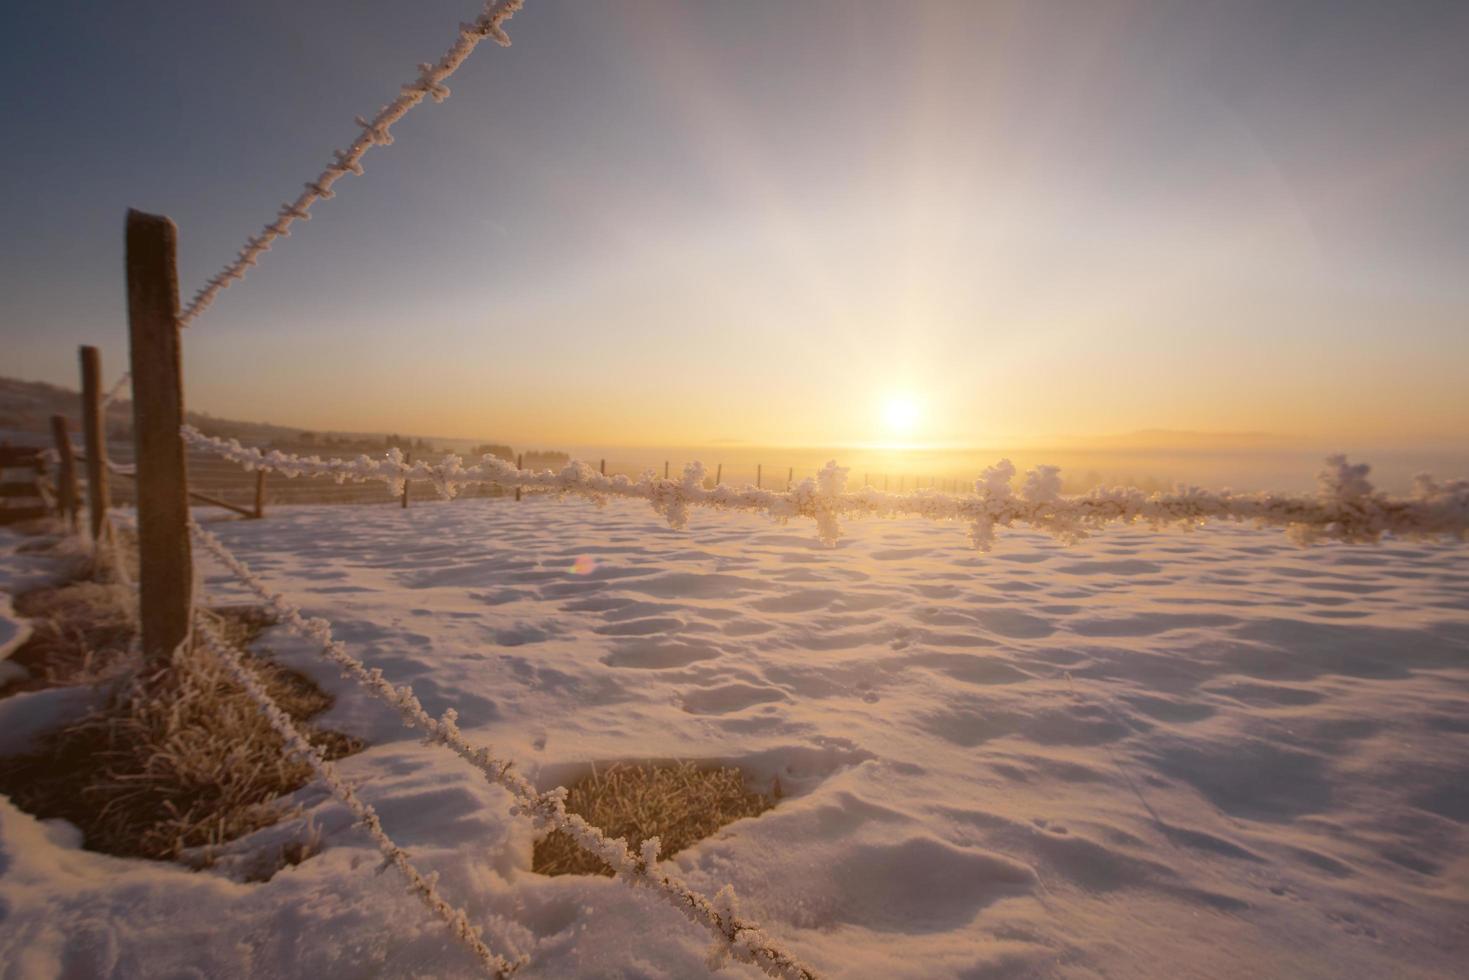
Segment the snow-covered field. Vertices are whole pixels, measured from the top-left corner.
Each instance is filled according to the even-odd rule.
[[[1186,534],[1116,529],[1069,549],[1027,532],[1005,533],[988,556],[969,550],[962,527],[899,521],[850,522],[837,548],[822,547],[808,522],[781,527],[750,515],[694,513],[688,531],[672,531],[644,505],[528,500],[372,508],[281,508],[263,522],[220,521],[209,526],[276,589],[332,623],[354,653],[414,689],[433,713],[454,706],[466,731],[512,758],[545,789],[605,760],[692,757],[734,761],[767,786],[778,777],[785,801],[672,859],[706,895],[732,882],[745,912],[827,976],[1462,977],[1469,949],[1469,548],[1415,543],[1299,549],[1277,534],[1226,525]],[[297,795],[328,846],[323,854],[260,885],[168,866],[80,852],[68,826],[41,824],[0,801],[0,976],[472,976],[477,964],[404,889],[342,807],[313,785]],[[263,644],[339,696],[323,723],[367,738],[372,748],[340,764],[395,838],[484,929],[493,947],[528,952],[527,977],[700,977],[709,939],[672,909],[610,880],[530,874],[531,827],[507,813],[509,797],[442,749],[430,747],[278,627]],[[202,562],[211,602],[247,601],[220,568]],[[242,856],[302,830],[299,819],[237,843]]]

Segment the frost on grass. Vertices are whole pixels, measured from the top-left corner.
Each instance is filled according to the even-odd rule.
[[[748,789],[741,769],[730,767],[700,767],[688,761],[665,764],[614,763],[567,787],[566,808],[611,835],[628,840],[649,841],[656,838],[662,857],[670,857],[739,818],[757,816],[776,805],[776,797]],[[546,875],[577,874],[613,875],[612,867],[586,851],[564,832],[556,829],[535,844],[532,870]]]
[[[111,687],[100,708],[75,722],[38,738],[25,754],[0,758],[0,791],[37,818],[64,818],[81,829],[87,848],[121,856],[179,860],[189,851],[214,847],[278,821],[283,812],[277,800],[306,784],[310,770],[284,756],[279,738],[259,716],[252,703],[216,660],[203,651],[180,651],[164,669],[146,669],[138,655],[132,621],[119,586],[76,582],[23,595],[17,604],[31,616],[35,631],[30,642],[15,655],[26,664],[32,687],[102,683]],[[303,676],[252,657],[250,668],[293,717],[303,722],[330,707],[331,699]],[[232,610],[222,617],[227,629],[247,641],[267,622],[252,610]],[[313,729],[312,741],[333,758],[359,750],[360,742],[338,733]]]

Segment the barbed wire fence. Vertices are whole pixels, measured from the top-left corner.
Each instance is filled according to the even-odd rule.
[[[529,961],[525,955],[493,952],[464,911],[440,895],[435,877],[421,873],[388,834],[377,814],[310,744],[217,631],[193,592],[191,537],[233,571],[289,628],[319,643],[322,655],[398,711],[405,724],[423,730],[428,741],[449,748],[513,797],[512,815],[529,817],[539,829],[558,829],[610,866],[616,878],[632,887],[649,889],[715,935],[720,951],[782,979],[813,980],[817,974],[736,911],[736,896],[727,885],[712,900],[695,891],[658,863],[659,839],[644,840],[636,852],[565,808],[566,789],[539,792],[509,762],[464,739],[452,709],[436,719],[427,713],[408,685],[397,686],[352,656],[333,636],[328,621],[307,618],[282,596],[272,593],[216,539],[189,519],[178,332],[206,310],[223,290],[242,278],[296,220],[309,220],[311,205],[333,196],[332,185],[348,173],[362,173],[361,158],[374,146],[391,144],[391,126],[426,97],[440,102],[450,94],[444,82],[486,37],[508,46],[503,24],[523,6],[522,0],[489,0],[477,20],[461,25],[456,41],[437,63],[420,65],[419,76],[370,119],[357,118],[361,133],[258,234],[180,310],[177,296],[176,231],[169,220],[130,211],[128,226],[128,281],[132,369],[87,406],[95,424],[130,382],[139,382],[133,401],[135,455],[132,464],[111,464],[100,451],[87,454],[90,481],[103,483],[108,472],[135,479],[140,573],[137,589],[142,653],[156,662],[194,643],[216,657],[261,711],[290,754],[302,758],[317,776],[356,816],[385,857],[406,878],[410,889],[494,977],[506,977]],[[116,564],[116,539],[103,508],[102,518],[109,532],[92,536],[99,555]],[[427,476],[442,493],[455,485],[434,475]]]
[[[659,861],[661,843],[655,836],[633,848],[567,810],[565,788],[538,791],[512,763],[464,736],[453,709],[431,716],[408,685],[395,683],[348,651],[326,619],[314,618],[268,585],[189,514],[187,454],[207,455],[256,473],[383,485],[390,497],[400,495],[407,480],[426,480],[447,501],[485,487],[534,491],[601,502],[614,498],[644,500],[674,528],[686,528],[691,508],[759,514],[776,521],[812,520],[823,543],[835,544],[847,519],[917,519],[964,523],[975,548],[989,550],[999,529],[1024,526],[1073,542],[1113,522],[1190,527],[1212,520],[1246,521],[1283,529],[1298,541],[1374,542],[1384,535],[1464,539],[1469,530],[1469,482],[1420,479],[1410,497],[1390,497],[1371,487],[1366,466],[1331,457],[1316,495],[1240,494],[1184,486],[1168,494],[1121,487],[1063,496],[1058,468],[1044,465],[1028,471],[1016,492],[1016,467],[1003,460],[985,472],[968,493],[849,488],[848,471],[834,463],[783,490],[709,483],[703,463],[690,463],[678,477],[613,475],[576,461],[559,470],[524,468],[492,455],[411,461],[395,448],[378,457],[324,458],[251,447],[183,425],[179,334],[250,268],[347,174],[358,174],[370,148],[392,143],[391,126],[427,97],[440,102],[450,94],[445,82],[484,39],[510,44],[503,25],[522,7],[522,0],[487,0],[479,17],[461,26],[454,44],[369,120],[358,117],[359,135],[217,273],[179,308],[174,227],[169,219],[129,212],[128,288],[132,371],[90,405],[92,424],[132,380],[135,460],[111,471],[135,479],[140,573],[136,587],[142,654],[161,662],[196,642],[224,665],[283,740],[286,752],[301,757],[329,790],[351,810],[412,891],[491,976],[506,977],[529,961],[521,952],[494,952],[465,912],[440,894],[435,877],[420,872],[390,837],[376,813],[304,737],[219,633],[194,593],[193,543],[227,569],[289,629],[316,645],[320,654],[432,743],[453,752],[512,797],[512,815],[531,819],[538,830],[561,830],[632,889],[647,889],[715,937],[715,949],[781,979],[814,980],[817,974],[755,923],[739,915],[735,893],[728,884],[710,898],[694,890]],[[88,446],[89,479],[104,480],[108,469]],[[115,535],[94,532],[95,544],[116,562]]]

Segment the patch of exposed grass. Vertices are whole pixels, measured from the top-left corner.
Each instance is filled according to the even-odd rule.
[[[17,614],[31,620],[32,636],[8,659],[25,668],[29,676],[13,685],[10,692],[101,682],[137,666],[136,656],[129,650],[137,630],[127,605],[130,599],[123,586],[92,581],[74,581],[56,588],[39,589],[17,596],[12,604]]]
[[[656,835],[662,840],[661,856],[670,857],[739,818],[758,815],[773,807],[779,798],[778,785],[770,796],[747,789],[742,771],[732,767],[700,767],[691,761],[640,765],[620,762],[593,773],[568,787],[567,808],[614,837],[624,837],[634,848],[643,840]],[[573,874],[613,874],[609,865],[580,849],[567,834],[555,830],[533,847],[533,871],[548,875]]]
[[[102,710],[41,739],[31,754],[0,758],[0,791],[36,817],[66,819],[82,829],[87,848],[122,856],[173,859],[192,848],[216,846],[278,821],[284,809],[277,800],[306,784],[312,776],[308,767],[284,756],[284,745],[250,698],[203,649],[180,652],[166,668],[145,669],[133,648],[132,623],[120,588],[88,581],[24,595],[16,604],[36,630],[23,663],[46,686],[112,677],[118,682]],[[245,663],[258,674],[271,695],[330,759],[360,750],[361,742],[340,733],[315,729],[306,722],[330,706],[332,699],[302,675],[247,654]],[[243,648],[270,623],[258,609],[230,609],[216,613],[227,639]]]

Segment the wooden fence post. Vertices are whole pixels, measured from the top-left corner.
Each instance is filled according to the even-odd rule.
[[[669,478],[669,461],[665,459],[664,472],[664,478],[665,480]]]
[[[788,477],[786,486],[786,490],[789,492],[793,484],[794,467],[790,467],[788,470]]]
[[[407,509],[409,505],[409,481],[405,478],[401,495],[401,509]],[[411,464],[412,460],[411,452],[405,454],[405,463]]]
[[[262,469],[256,471],[256,480],[254,500],[254,519],[262,519],[264,516],[266,471]]]
[[[600,461],[600,465],[599,469],[601,475],[606,476],[606,461],[604,457]]]
[[[757,464],[757,481],[756,485],[758,489],[762,488],[762,471],[763,467],[762,464]]]
[[[722,463],[717,464],[717,468],[715,482],[715,486],[719,486],[722,481]]]
[[[103,415],[100,353],[96,347],[84,346],[80,348],[82,383],[81,408],[83,426],[88,498],[89,528],[94,545],[100,542],[105,531],[110,501],[105,443],[105,422]]]
[[[73,533],[79,530],[79,495],[74,457],[65,417],[60,415],[52,415],[51,422],[53,435],[59,459],[58,488],[58,499],[63,517],[67,520]]]
[[[176,264],[177,230],[170,218],[129,210],[126,225],[126,262],[132,378],[140,573],[140,613],[143,655],[149,661],[163,664],[190,635],[193,574],[190,547],[186,452],[180,429],[184,420],[177,269]]]
[[[523,470],[523,453],[517,454],[516,465],[518,470]],[[520,501],[522,497],[522,487],[518,484],[515,489],[515,500]]]

